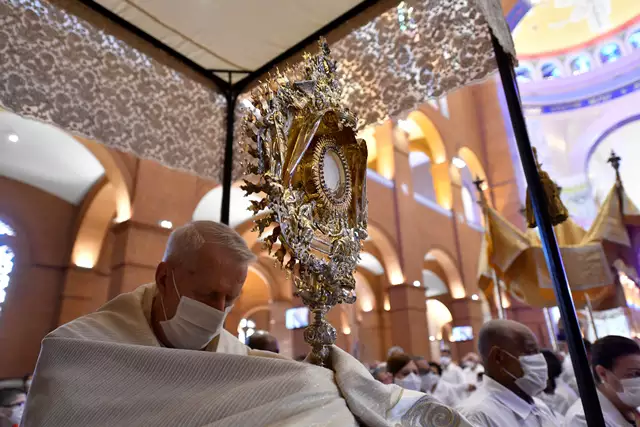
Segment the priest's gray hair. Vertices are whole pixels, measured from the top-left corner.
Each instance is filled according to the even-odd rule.
[[[206,244],[214,245],[239,264],[249,264],[255,261],[256,257],[251,251],[241,236],[234,230],[226,225],[212,221],[192,221],[174,230],[169,237],[163,259],[163,261],[170,261],[182,263],[187,262],[201,248]]]

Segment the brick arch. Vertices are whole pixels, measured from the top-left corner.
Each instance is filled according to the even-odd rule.
[[[370,221],[368,224],[368,233],[372,243],[377,249],[382,259],[382,263],[384,267],[386,276],[391,284],[401,284],[405,280],[404,275],[395,243],[389,237],[380,227]]]
[[[111,151],[102,145],[80,137],[73,137],[81,144],[87,148],[102,165],[105,171],[105,177],[93,186],[85,197],[80,210],[76,234],[71,253],[71,262],[80,267],[93,268],[99,259],[104,240],[113,220],[120,222],[129,220],[132,214],[131,201],[132,178],[122,161]]]
[[[456,299],[464,298],[466,295],[466,291],[459,271],[456,265],[455,259],[447,252],[440,248],[436,247],[429,250],[425,255],[425,261],[428,261],[430,257],[433,257],[434,259],[442,269],[446,278],[445,283],[449,289],[450,296]]]

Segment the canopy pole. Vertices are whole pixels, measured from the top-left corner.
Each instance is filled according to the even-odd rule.
[[[238,92],[231,88],[225,92],[227,109],[226,116],[226,140],[224,156],[222,191],[222,197],[220,222],[229,226],[230,208],[230,201],[233,171],[233,156],[235,113],[235,108],[238,96]]]
[[[494,285],[494,291],[496,295],[497,312],[499,319],[505,319],[507,318],[503,303],[502,295],[502,291],[501,287],[500,282],[495,271],[495,269],[491,268],[492,278]]]
[[[496,37],[492,34],[492,42],[513,129],[527,184],[536,221],[539,231],[543,250],[561,315],[564,322],[569,350],[588,427],[605,427],[604,420],[595,385],[587,357],[574,305],[560,252],[548,211],[548,206],[529,138],[519,96],[519,91],[511,57],[503,49]]]
[[[553,326],[549,309],[548,307],[544,307],[543,310],[544,315],[550,342],[553,350],[556,352],[558,351],[558,347],[557,338],[555,333],[555,329]]]
[[[599,337],[597,331],[595,320],[594,318],[592,304],[590,298],[588,294],[585,294],[586,304],[587,309],[589,316],[590,322],[594,332],[595,339],[597,340]]]

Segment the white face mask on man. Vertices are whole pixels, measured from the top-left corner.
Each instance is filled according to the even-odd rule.
[[[180,299],[175,315],[170,319],[167,318],[163,300],[161,295],[161,302],[165,317],[165,321],[160,321],[159,323],[166,337],[175,348],[197,350],[202,350],[213,339],[220,334],[227,315],[233,307],[231,306],[227,307],[224,312],[188,297],[180,296],[177,287],[173,273],[171,273],[175,291]]]
[[[548,375],[548,370],[546,361],[542,353],[520,356],[518,359],[524,374],[523,376],[519,378],[515,377],[512,373],[503,368],[506,373],[515,379],[515,384],[525,393],[530,396],[535,396],[541,392],[547,387]],[[516,357],[503,350],[506,353],[514,358]]]
[[[420,391],[421,385],[421,377],[416,374],[412,372],[403,378],[401,379],[395,378],[394,383],[404,388],[409,390]]]

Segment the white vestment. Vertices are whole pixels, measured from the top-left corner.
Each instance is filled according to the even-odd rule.
[[[310,426],[430,426],[443,416],[450,418],[451,426],[469,426],[458,413],[421,393],[409,393],[394,385],[384,385],[374,380],[362,364],[337,347],[332,347],[331,360],[333,370],[293,361],[271,353],[249,350],[228,332],[224,332],[203,351],[164,348],[154,335],[149,322],[152,301],[156,291],[155,285],[145,285],[130,293],[120,295],[97,311],[60,327],[44,338],[23,420],[22,427],[165,426],[169,427]]]

